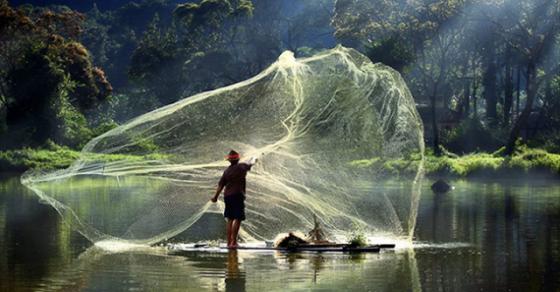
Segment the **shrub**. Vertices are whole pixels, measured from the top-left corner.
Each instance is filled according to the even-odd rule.
[[[452,151],[458,153],[469,153],[477,151],[492,151],[499,147],[499,145],[503,145],[502,139],[496,137],[504,136],[500,133],[496,133],[496,129],[490,129],[477,118],[468,118],[463,121],[455,128],[442,134],[442,140],[443,144]]]
[[[348,244],[353,247],[360,247],[367,246],[368,242],[364,232],[363,229],[360,228],[356,226],[350,234],[350,238],[349,239]]]

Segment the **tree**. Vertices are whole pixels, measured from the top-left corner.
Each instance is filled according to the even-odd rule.
[[[177,6],[173,13],[176,23],[183,37],[183,41],[188,47],[190,52],[209,51],[221,46],[233,45],[240,28],[240,24],[239,20],[245,18],[252,16],[253,8],[252,2],[247,0],[237,0],[233,1],[227,0],[204,0],[197,4],[193,3],[188,3]]]
[[[355,1],[347,0],[338,0],[335,4],[335,12],[332,21],[337,39],[343,43],[361,49],[369,43],[383,45],[396,47],[389,42],[397,44],[402,43],[407,45],[399,45],[401,51],[414,53],[414,57],[410,58],[407,53],[403,53],[404,57],[394,63],[400,68],[404,68],[406,61],[417,60],[415,67],[410,73],[418,77],[419,82],[414,82],[418,87],[411,89],[414,93],[420,91],[429,97],[431,113],[431,122],[433,134],[433,149],[436,154],[440,153],[436,105],[449,70],[450,52],[453,36],[449,37],[439,33],[443,25],[456,16],[464,4],[464,1],[411,1],[401,0],[397,1],[379,0],[372,1],[360,0]],[[392,62],[390,58],[384,58]]]
[[[138,46],[134,51],[131,58],[131,63],[129,73],[130,80],[134,82],[141,87],[146,89],[145,93],[160,101],[159,105],[167,104],[177,100],[181,97],[183,74],[182,68],[184,60],[179,54],[176,37],[173,29],[170,29],[166,32],[162,32],[159,27],[159,17],[157,13]]]
[[[538,70],[543,70],[542,60],[552,48],[560,31],[560,1],[556,0],[552,1],[548,0],[527,1],[521,0],[516,2],[504,4],[503,8],[506,13],[502,13],[500,18],[493,22],[510,46],[515,49],[520,53],[525,69],[526,91],[527,99],[524,108],[519,116],[515,121],[506,144],[505,155],[511,155],[515,150],[515,144],[520,134],[521,130],[527,126],[528,120],[533,108],[533,105],[540,85],[551,78],[557,69],[553,69],[538,75]]]
[[[399,37],[393,36],[386,39],[383,39],[372,41],[366,45],[366,54],[373,62],[380,62],[391,67],[400,72],[403,72],[408,65],[413,62],[415,56],[408,44],[402,39]]]
[[[110,95],[112,89],[102,70],[93,66],[88,51],[76,41],[81,30],[80,25],[83,18],[81,14],[65,10],[60,13],[42,9],[18,10],[13,9],[4,3],[0,7],[0,62],[3,66],[0,78],[2,101],[6,110],[7,131],[3,134],[11,137],[12,145],[2,145],[2,148],[26,145],[39,146],[51,137],[61,143],[74,146],[84,142],[88,137],[74,133],[86,133],[79,128],[87,128],[87,123],[81,112],[91,108],[95,104],[104,100]]]

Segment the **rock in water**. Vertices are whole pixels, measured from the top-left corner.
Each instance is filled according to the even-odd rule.
[[[125,240],[143,243],[154,243],[174,236],[192,227],[200,233],[214,227],[195,225],[205,212],[222,212],[223,204],[216,206],[208,201],[227,163],[222,158],[231,149],[237,149],[244,157],[259,156],[259,160],[247,177],[247,217],[240,234],[245,240],[271,239],[278,233],[293,230],[307,230],[314,227],[307,214],[318,214],[326,235],[338,235],[357,226],[362,230],[380,235],[409,236],[414,227],[420,184],[411,183],[408,191],[391,192],[379,186],[384,160],[418,158],[419,175],[423,160],[423,127],[410,92],[398,72],[382,64],[372,64],[369,59],[354,50],[339,46],[305,59],[295,59],[292,52],[284,52],[276,62],[255,77],[239,83],[189,97],[138,117],[93,139],[85,146],[79,159],[68,169],[50,173],[26,173],[21,181],[62,214],[73,227],[92,241],[107,240]],[[363,160],[369,162],[369,167],[358,167]]]
[[[432,184],[431,188],[434,193],[444,193],[448,192],[451,188],[451,187],[448,183],[441,179],[439,179],[434,183]]]

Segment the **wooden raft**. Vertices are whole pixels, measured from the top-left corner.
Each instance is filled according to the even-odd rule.
[[[279,247],[257,246],[241,246],[237,247],[237,250],[271,251],[296,252],[327,252],[370,253],[377,253],[384,249],[393,249],[396,244],[380,244],[364,246],[351,246],[347,244],[302,244],[292,247]],[[171,250],[170,253],[175,254],[179,254],[185,251],[206,251],[227,250],[227,247],[213,247],[207,244],[198,244],[184,249]]]

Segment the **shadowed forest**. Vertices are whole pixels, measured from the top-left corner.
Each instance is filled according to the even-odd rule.
[[[77,152],[88,140],[134,117],[196,93],[235,83],[254,76],[275,61],[284,50],[292,50],[297,57],[309,56],[338,44],[357,49],[375,62],[382,62],[400,72],[407,82],[423,120],[432,167],[427,171],[461,173],[465,167],[497,169],[500,165],[545,168],[560,172],[560,14],[560,0],[453,1],[319,0],[218,0],[184,1],[149,0],[141,1],[0,1],[0,165],[3,169],[20,171],[32,167],[63,167],[78,156]],[[518,160],[507,158],[522,155]]]

